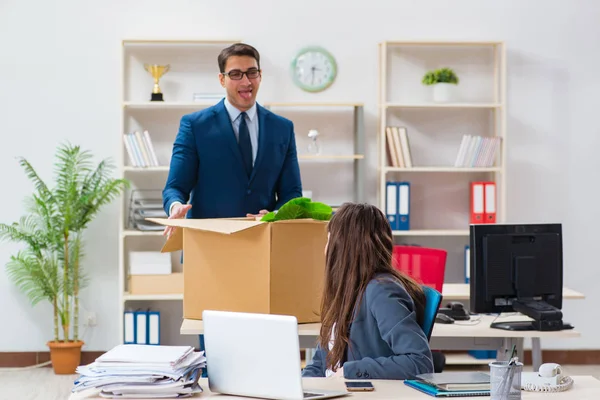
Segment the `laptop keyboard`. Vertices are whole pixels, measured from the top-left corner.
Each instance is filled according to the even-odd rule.
[[[323,395],[319,393],[315,393],[305,392],[303,393],[304,397],[304,398],[308,398],[321,396]]]

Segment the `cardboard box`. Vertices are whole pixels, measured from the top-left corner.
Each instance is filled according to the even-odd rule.
[[[150,275],[129,275],[129,293],[132,294],[146,295],[179,294],[183,293],[184,289],[184,278],[183,273],[170,273],[172,274]]]
[[[203,310],[208,309],[230,311],[293,315],[302,323],[319,321],[320,304],[324,278],[325,258],[324,251],[327,240],[327,222],[309,219],[263,222],[252,219],[148,219],[159,224],[177,227],[162,249],[165,253],[183,249],[184,299],[184,318],[201,320]]]

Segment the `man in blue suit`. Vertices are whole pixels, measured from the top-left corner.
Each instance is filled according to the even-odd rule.
[[[179,130],[174,143],[169,173],[163,193],[163,205],[170,218],[209,218],[240,217],[252,215],[258,216],[277,209],[287,201],[302,196],[302,190],[293,125],[291,121],[273,113],[256,103],[256,97],[261,81],[260,57],[258,51],[250,45],[238,43],[224,49],[218,57],[220,83],[226,90],[226,97],[214,106],[182,117]],[[164,234],[170,234],[171,230],[167,227]]]

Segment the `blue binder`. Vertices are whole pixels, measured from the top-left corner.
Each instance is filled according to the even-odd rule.
[[[134,315],[136,323],[135,343],[138,344],[148,344],[148,311],[138,311],[140,310],[134,312]]]
[[[135,313],[132,311],[125,311],[123,317],[123,344],[136,344],[136,322]]]
[[[469,244],[465,246],[464,256],[464,260],[465,278],[465,283],[469,283],[470,281],[470,251]]]
[[[386,184],[386,216],[390,224],[392,230],[398,230],[399,228],[398,220],[397,216],[398,212],[398,186],[397,182],[389,181]]]
[[[160,345],[160,312],[156,311],[148,311],[148,327],[147,332],[148,336],[147,339],[147,344],[152,345]]]
[[[398,230],[410,230],[410,182],[398,182],[398,207],[397,214],[398,226]]]

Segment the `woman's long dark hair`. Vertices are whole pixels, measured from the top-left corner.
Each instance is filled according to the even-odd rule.
[[[332,349],[327,353],[326,368],[335,370],[338,363],[342,363],[349,341],[349,329],[356,307],[361,300],[368,283],[378,274],[385,273],[394,276],[404,287],[415,303],[417,319],[420,325],[423,318],[425,302],[425,297],[421,286],[412,279],[395,269],[392,264],[393,238],[391,228],[384,214],[375,206],[367,204],[344,203],[333,216],[328,224],[329,240],[326,252],[325,282],[321,306],[321,327],[319,341],[320,346],[327,352],[331,338],[332,329],[335,323],[335,339]]]

